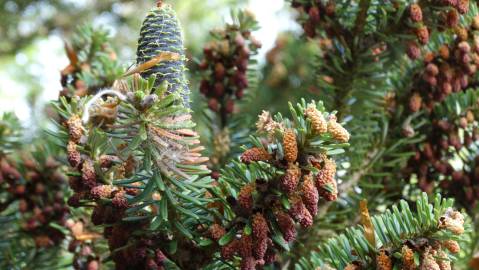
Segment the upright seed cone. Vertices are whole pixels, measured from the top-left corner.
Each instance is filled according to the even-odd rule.
[[[189,88],[185,73],[185,60],[186,60],[180,24],[173,9],[168,4],[159,4],[158,7],[151,9],[144,21],[141,28],[137,51],[137,64],[141,64],[149,61],[156,57],[160,54],[166,52],[176,53],[180,55],[180,60],[171,60],[161,61],[152,67],[141,72],[141,76],[145,78],[152,76],[156,77],[155,87],[161,85],[165,80],[169,83],[168,92],[172,93],[177,92],[182,96],[184,106],[189,107]]]

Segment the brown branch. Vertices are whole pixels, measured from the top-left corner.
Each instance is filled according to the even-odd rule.
[[[355,21],[354,33],[355,35],[359,35],[361,34],[366,23],[367,15],[370,5],[371,0],[361,0],[359,4],[359,9],[360,9]]]

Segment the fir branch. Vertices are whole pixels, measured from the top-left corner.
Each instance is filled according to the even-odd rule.
[[[325,113],[323,104],[312,102],[307,104],[304,100],[295,106],[290,105],[291,119],[284,118],[280,113],[273,118],[267,111],[261,115],[257,123],[258,131],[264,136],[251,138],[252,147],[244,152],[240,158],[241,162],[234,162],[222,171],[219,181],[220,187],[211,191],[219,197],[227,197],[227,206],[224,219],[228,221],[212,225],[210,229],[211,237],[220,246],[223,258],[231,260],[236,253],[240,258],[243,269],[251,269],[256,265],[270,264],[274,261],[275,254],[290,250],[288,243],[294,240],[296,232],[293,219],[304,228],[312,226],[313,218],[318,212],[318,200],[320,196],[329,201],[335,200],[337,193],[334,177],[335,171],[335,163],[329,156],[343,153],[342,148],[348,146],[349,133],[336,122],[334,115]]]
[[[115,262],[117,268],[127,265],[132,268],[145,268],[155,265],[186,268],[204,264],[212,254],[198,252],[204,238],[197,228],[204,223],[210,223],[218,214],[205,206],[213,201],[205,196],[207,189],[213,185],[211,179],[201,177],[210,172],[201,164],[208,159],[202,157],[197,134],[191,128],[195,127],[187,106],[188,87],[186,83],[183,63],[184,59],[180,29],[173,10],[166,4],[151,10],[146,19],[140,36],[138,54],[138,69],[146,80],[136,74],[126,80],[111,82],[108,90],[103,90],[93,97],[88,95],[83,98],[67,100],[63,98],[54,105],[65,121],[57,136],[67,148],[68,159],[76,174],[69,182],[75,193],[69,200],[71,207],[86,207],[93,206],[92,221],[95,225],[103,224],[111,253],[110,259]],[[143,63],[163,53],[181,53],[182,59],[161,59],[152,66]],[[166,31],[167,35],[160,35],[164,40],[151,41],[149,36],[160,31]],[[196,256],[182,256],[188,250]],[[136,258],[138,251],[144,255]],[[106,93],[110,96],[101,99]]]
[[[327,264],[337,269],[345,269],[349,267],[364,269],[375,269],[381,267],[381,263],[387,263],[389,267],[383,269],[391,269],[395,266],[412,267],[406,264],[412,263],[417,266],[417,262],[408,262],[404,252],[405,248],[421,254],[421,265],[434,262],[427,261],[427,254],[433,249],[440,253],[445,251],[450,247],[447,241],[459,241],[464,230],[464,220],[461,214],[452,210],[453,200],[441,199],[440,194],[435,198],[433,204],[428,203],[427,195],[423,193],[416,203],[417,212],[413,213],[405,201],[400,202],[400,207],[394,206],[385,213],[372,218],[377,245],[371,246],[365,238],[363,226],[349,229],[343,234],[329,240],[315,251],[310,258],[301,260],[300,264],[303,269],[322,268]],[[442,262],[437,259],[436,263],[442,263],[454,259],[447,257]],[[387,250],[388,257],[381,258],[381,254]],[[448,250],[456,254],[459,250]]]
[[[321,33],[321,26],[327,32],[328,36],[339,49],[325,50],[323,59],[330,64],[320,65],[317,72],[320,84],[327,96],[345,119],[352,116],[347,126],[352,133],[366,134],[367,142],[359,136],[353,137],[352,144],[355,148],[348,160],[352,164],[348,168],[349,172],[361,171],[365,167],[371,167],[361,178],[363,193],[365,187],[381,186],[389,177],[400,177],[394,169],[400,168],[413,153],[406,148],[408,144],[417,143],[425,138],[419,134],[405,138],[402,134],[407,123],[406,118],[396,122],[396,118],[389,124],[387,118],[376,116],[387,114],[388,107],[382,99],[389,90],[389,83],[384,79],[389,77],[393,78],[395,70],[400,70],[411,63],[396,61],[400,56],[388,47],[382,47],[377,44],[384,42],[391,44],[407,37],[399,34],[407,28],[396,26],[406,24],[410,14],[405,9],[408,5],[402,2],[394,9],[389,10],[381,4],[373,3],[370,9],[379,11],[370,16],[375,19],[368,23],[362,38],[358,37],[355,43],[348,44],[342,48],[344,37],[334,35],[334,32],[328,31],[328,23],[317,23],[317,33]],[[333,18],[341,20],[341,15],[348,14],[339,3]],[[376,158],[363,163],[365,154],[376,151]],[[424,6],[423,12],[427,14],[437,12],[428,6]],[[369,54],[365,51],[370,49],[373,43],[379,46]],[[304,4],[305,11],[310,11],[309,19],[312,19],[311,12],[312,7]],[[355,6],[350,6],[353,13],[357,14],[360,10]],[[424,125],[423,121],[414,124],[419,128]],[[423,15],[429,19],[434,20],[434,15]],[[390,187],[400,192],[402,187],[395,187]],[[344,25],[348,25],[347,18],[343,18]],[[378,187],[374,187],[371,192],[376,193]],[[365,70],[372,73],[360,74]],[[331,14],[326,13],[326,17],[331,18]],[[351,179],[350,174],[343,179]],[[387,31],[388,35],[381,35]],[[397,62],[392,64],[391,59]],[[398,135],[401,140],[397,141]],[[312,238],[307,239],[315,242]]]
[[[205,116],[202,120],[208,129],[208,134],[202,137],[207,148],[212,150],[210,162],[215,178],[220,168],[226,164],[236,155],[240,153],[239,148],[247,140],[247,136],[252,130],[243,128],[248,125],[241,121],[248,121],[252,125],[251,119],[244,116],[244,110],[251,100],[257,87],[258,76],[257,71],[257,62],[254,58],[261,45],[251,32],[258,29],[258,24],[253,15],[247,11],[232,12],[231,16],[233,23],[227,24],[222,29],[216,29],[210,32],[211,40],[203,49],[204,56],[198,66],[201,79],[199,90],[203,96],[207,99],[208,109],[200,108]]]

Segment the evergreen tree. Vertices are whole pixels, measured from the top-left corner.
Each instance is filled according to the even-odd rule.
[[[10,233],[1,243],[0,266],[6,269],[54,268],[95,269],[411,269],[479,269],[478,242],[479,213],[477,203],[479,195],[478,116],[477,67],[479,63],[479,15],[476,1],[459,0],[407,1],[369,1],[292,0],[291,5],[304,32],[301,36],[283,33],[267,56],[266,66],[259,68],[255,56],[262,43],[253,34],[260,27],[249,10],[231,12],[232,22],[211,32],[211,41],[204,45],[203,56],[193,64],[190,85],[181,25],[173,8],[161,0],[148,12],[139,32],[136,65],[129,66],[117,58],[106,31],[88,26],[81,27],[65,47],[70,63],[61,73],[62,92],[51,105],[56,113],[48,130],[33,146],[21,148],[21,130],[15,118],[7,113],[0,122],[0,214],[0,226]],[[190,92],[201,93],[191,102]]]

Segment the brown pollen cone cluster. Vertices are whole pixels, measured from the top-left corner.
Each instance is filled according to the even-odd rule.
[[[243,29],[238,25],[229,25],[224,29],[213,31],[212,35],[215,39],[209,43],[204,48],[204,58],[199,65],[200,70],[202,70],[203,78],[200,84],[200,91],[208,100],[208,105],[211,110],[221,114],[222,121],[225,121],[226,117],[234,112],[235,108],[235,101],[243,98],[245,89],[248,88],[248,84],[247,71],[252,57],[262,45],[251,35],[250,29]],[[253,15],[245,12],[245,16],[249,16],[251,20],[254,20]]]
[[[477,130],[474,113],[468,110],[466,114],[453,121],[448,121],[444,119],[433,121],[431,131],[426,139],[426,142],[420,146],[414,148],[417,154],[411,157],[404,171],[404,174],[408,180],[414,175],[418,178],[419,185],[425,192],[432,192],[433,188],[437,185],[443,189],[445,193],[456,198],[462,205],[473,208],[477,201],[476,199],[479,193],[478,172],[478,159],[466,161],[467,164],[459,169],[455,169],[448,161],[461,151],[470,148],[479,138],[479,130]]]
[[[469,9],[469,1],[433,1],[432,6],[425,6],[421,7],[420,3],[413,3],[409,5],[406,19],[404,22],[410,30],[415,35],[416,40],[407,42],[407,53],[408,57],[414,60],[421,56],[421,51],[420,47],[429,43],[430,35],[433,30],[443,31],[446,29],[454,29],[461,36],[468,35],[463,33],[464,29],[460,28],[459,23],[461,16],[467,13]],[[434,19],[438,17],[438,21]],[[423,8],[427,8],[424,11]]]
[[[331,26],[326,18],[334,18],[336,9],[335,1],[330,0],[325,3],[322,1],[312,1],[304,3],[304,1],[292,1],[291,6],[299,11],[300,14],[305,15],[306,19],[301,23],[304,31],[307,37],[314,38],[319,34],[317,27],[320,26],[325,29],[332,31]]]
[[[405,270],[448,270],[452,269],[450,259],[447,253],[456,254],[460,251],[459,243],[454,240],[438,240],[431,238],[417,238],[407,240],[399,247],[391,247],[379,249],[375,257],[375,269],[382,270],[402,269]],[[464,231],[464,216],[459,212],[448,208],[444,215],[439,218],[438,223],[437,230],[446,230],[456,235],[461,235]],[[373,266],[366,267],[358,260],[347,265],[345,269],[369,269]],[[415,261],[415,257],[419,258],[419,262]]]
[[[281,235],[286,242],[294,241],[296,237],[296,229],[297,225],[305,228],[311,226],[318,211],[318,204],[321,198],[328,201],[335,200],[337,196],[336,173],[336,163],[325,154],[305,151],[303,142],[299,141],[296,128],[286,128],[284,123],[275,122],[267,111],[262,113],[257,123],[258,131],[266,136],[265,140],[270,144],[276,144],[282,151],[268,151],[266,147],[254,147],[247,150],[243,153],[240,159],[243,163],[251,165],[256,162],[267,163],[283,172],[270,179],[257,179],[253,182],[243,185],[236,198],[231,197],[227,199],[235,213],[242,220],[248,220],[247,224],[239,221],[227,229],[218,223],[210,227],[210,236],[213,240],[217,241],[229,231],[234,230],[236,237],[231,241],[220,248],[223,259],[230,259],[235,255],[241,257],[241,270],[251,270],[272,263],[276,260],[276,255],[282,248],[273,241],[273,227],[277,227]],[[303,110],[303,118],[310,123],[307,133],[310,138],[329,134],[335,142],[347,142],[350,134],[337,122],[334,115],[325,116],[313,103]],[[250,226],[251,234],[245,229]],[[284,198],[282,203],[279,196]]]
[[[476,30],[472,26],[467,29],[465,37],[457,35],[455,40],[451,45],[445,44],[439,47],[437,51],[426,54],[424,61],[424,71],[411,96],[409,108],[412,112],[416,112],[423,107],[431,111],[436,102],[441,102],[449,95],[454,92],[458,92],[471,86],[469,82],[477,73],[477,69],[479,64],[479,41],[477,38]]]
[[[455,26],[455,38],[450,44],[444,43],[436,51],[427,53],[424,58],[424,69],[414,77],[414,83],[406,104],[412,114],[424,109],[430,120],[427,130],[422,131],[427,135],[424,144],[412,146],[416,154],[410,158],[406,167],[403,172],[406,179],[417,179],[420,188],[427,192],[431,192],[437,185],[447,194],[454,197],[463,205],[470,209],[476,204],[476,199],[479,193],[479,185],[476,180],[476,163],[474,156],[463,159],[464,166],[454,168],[450,162],[462,152],[471,149],[479,138],[479,132],[476,119],[477,111],[467,108],[459,115],[452,117],[446,117],[437,114],[436,106],[444,107],[447,97],[454,93],[461,93],[474,86],[479,60],[479,46],[477,32],[479,28],[479,17],[475,17],[467,28]],[[406,136],[414,134],[414,130],[404,130]],[[461,14],[468,10],[462,9]]]
[[[7,200],[1,204],[1,212],[12,204],[17,201],[21,215],[22,229],[33,238],[37,247],[42,248],[59,245],[65,237],[64,233],[56,228],[49,225],[56,223],[61,225],[65,223],[69,214],[69,210],[64,200],[64,191],[66,184],[66,180],[63,174],[59,171],[60,164],[51,157],[47,158],[41,162],[36,160],[31,157],[24,157],[22,162],[16,162],[10,161],[6,158],[0,158],[0,185],[1,189],[8,192]]]

